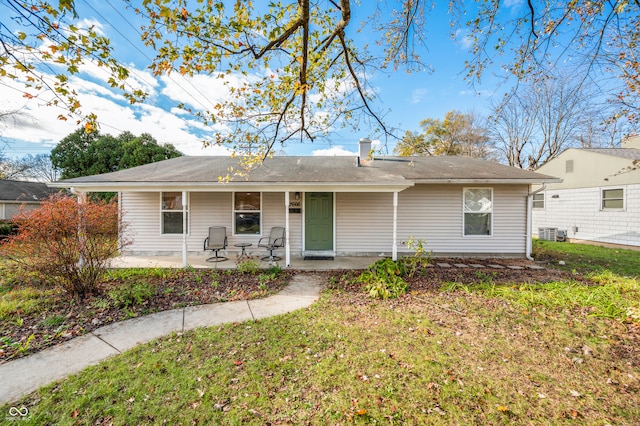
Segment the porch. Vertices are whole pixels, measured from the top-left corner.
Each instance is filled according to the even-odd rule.
[[[357,269],[364,269],[383,257],[377,256],[338,256],[331,260],[305,260],[299,257],[291,257],[290,264],[286,269],[301,270],[315,270],[319,271],[326,270]],[[143,267],[152,268],[156,267],[165,268],[183,268],[183,260],[181,256],[138,256],[128,255],[126,256],[121,256],[112,260],[111,267],[116,268],[124,268]],[[187,259],[187,264],[195,268],[205,268],[232,269],[237,267],[237,258],[235,254],[229,253],[228,260],[217,262],[207,262],[206,259],[211,258],[211,253],[206,255],[189,255]],[[264,261],[257,257],[261,267],[266,268],[270,266],[268,261]],[[285,268],[284,259],[275,263]]]

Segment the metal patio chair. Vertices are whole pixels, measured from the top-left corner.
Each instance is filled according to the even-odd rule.
[[[273,255],[273,251],[279,248],[284,247],[285,243],[285,227],[272,227],[271,231],[269,236],[261,238],[258,243],[258,247],[262,247],[267,249],[269,251],[269,255],[262,258],[262,260],[269,261],[276,261],[281,260],[281,257]]]
[[[206,259],[207,262],[218,262],[222,261],[227,260],[227,258],[219,255],[219,251],[226,249],[227,245],[226,227],[214,226],[216,227],[209,227],[209,235],[205,238],[204,243],[204,251],[211,250],[214,252],[214,256]]]

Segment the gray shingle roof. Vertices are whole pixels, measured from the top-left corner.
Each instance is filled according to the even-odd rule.
[[[263,164],[250,171],[246,177],[235,177],[234,182],[248,182],[262,184],[274,183],[315,184],[384,184],[388,185],[418,182],[486,181],[503,181],[540,182],[555,179],[548,176],[491,162],[465,157],[383,157],[361,162],[362,167],[356,167],[355,157],[281,156],[265,160]],[[75,178],[62,181],[55,186],[112,185],[128,183],[218,183],[218,177],[228,175],[230,167],[241,170],[238,165],[239,159],[227,157],[194,157],[185,156],[106,174]]]
[[[618,157],[634,160],[640,160],[640,149],[634,148],[584,148],[583,150],[587,152],[591,152],[601,154]]]
[[[10,201],[33,202],[42,200],[47,198],[53,193],[58,192],[54,189],[49,188],[46,184],[37,182],[18,181],[10,180],[0,180],[0,200],[5,201]]]

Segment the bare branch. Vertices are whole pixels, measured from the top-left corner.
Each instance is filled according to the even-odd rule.
[[[360,98],[365,108],[370,114],[386,134],[390,134],[386,126],[382,121],[378,115],[372,110],[367,99],[364,91],[361,85],[360,86],[360,81],[351,63],[349,49],[348,49],[344,34],[342,32],[339,36],[343,51],[343,56],[348,70],[353,80]]]

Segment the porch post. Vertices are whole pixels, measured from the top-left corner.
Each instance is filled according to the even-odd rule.
[[[392,250],[392,260],[395,261],[397,260],[397,218],[398,196],[398,192],[394,190],[393,195],[393,236],[392,241],[393,239],[392,245],[393,243]]]
[[[290,234],[289,230],[290,224],[289,208],[290,198],[290,194],[288,190],[285,193],[285,266],[288,267],[290,266]]]
[[[187,217],[187,192],[182,190],[182,216],[183,220],[182,225],[183,229],[182,240],[182,266],[186,268],[188,266],[187,261],[187,224],[188,226]]]
[[[86,251],[86,237],[84,219],[84,205],[86,202],[86,193],[82,191],[77,191],[77,193],[73,187],[71,192],[76,192],[77,196],[78,204],[78,247],[79,251],[78,266],[81,270],[85,265],[85,260],[84,256]]]

